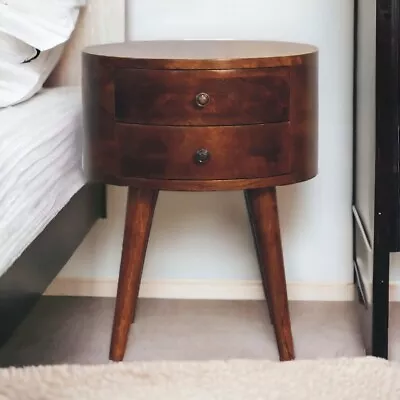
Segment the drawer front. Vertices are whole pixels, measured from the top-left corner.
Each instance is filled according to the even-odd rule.
[[[160,179],[226,179],[259,178],[286,174],[291,171],[291,143],[289,122],[278,124],[239,126],[235,127],[159,127],[140,125],[116,124],[115,133],[119,144],[120,166],[121,176]]]
[[[116,71],[114,79],[115,89],[115,115],[117,120],[122,122],[142,124],[186,126],[195,125],[234,125],[281,122],[288,121],[289,116],[290,85],[288,68],[267,68],[251,70],[210,70],[175,71],[155,70],[123,69]]]

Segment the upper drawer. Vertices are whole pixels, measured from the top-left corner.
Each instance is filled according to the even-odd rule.
[[[214,70],[201,70],[181,71],[126,69],[117,70],[115,74],[115,116],[119,122],[158,125],[238,125],[279,122],[289,121],[289,105],[290,95],[289,68],[266,68],[264,69]]]

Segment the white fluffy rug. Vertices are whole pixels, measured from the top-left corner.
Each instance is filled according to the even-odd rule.
[[[282,400],[376,400],[400,400],[400,364],[368,357],[355,359],[341,359],[285,362],[235,360],[229,361],[187,362],[145,362],[125,363],[90,366],[69,365],[0,369],[0,399],[71,400],[126,400],[251,400],[255,399]]]

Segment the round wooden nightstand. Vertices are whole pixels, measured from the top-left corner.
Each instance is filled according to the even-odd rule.
[[[184,41],[134,42],[101,45],[85,48],[83,56],[83,97],[85,125],[89,140],[92,179],[109,184],[129,186],[122,256],[110,353],[110,360],[123,360],[130,324],[134,317],[146,249],[154,210],[159,190],[203,191],[208,190],[244,190],[271,320],[274,326],[281,361],[293,359],[294,355],[279,226],[275,187],[310,179],[317,174],[317,49],[311,45],[280,42],[250,41]]]

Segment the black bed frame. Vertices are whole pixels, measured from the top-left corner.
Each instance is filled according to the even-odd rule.
[[[375,87],[376,120],[375,127],[375,161],[374,176],[369,177],[374,186],[373,212],[374,226],[372,233],[366,232],[365,223],[360,216],[358,192],[354,190],[353,202],[354,220],[354,272],[361,325],[367,354],[388,359],[389,285],[389,253],[400,251],[400,181],[399,164],[400,160],[399,131],[399,76],[400,0],[376,0],[376,49],[375,66],[376,70]],[[355,38],[354,81],[356,90],[359,62],[359,55],[357,43],[360,10],[367,3],[362,0],[355,0]],[[357,164],[357,148],[365,138],[365,133],[360,130],[355,121],[354,132],[354,166]],[[365,170],[354,167],[354,188]],[[373,276],[368,276],[365,266],[369,264]],[[354,116],[357,111],[357,95],[354,97]],[[369,284],[371,291],[365,290]]]
[[[104,185],[95,183],[86,185],[80,190],[48,225],[7,271],[0,279],[0,346],[6,342],[14,330],[26,316],[52,281],[69,259],[97,219],[106,217],[106,190]]]

